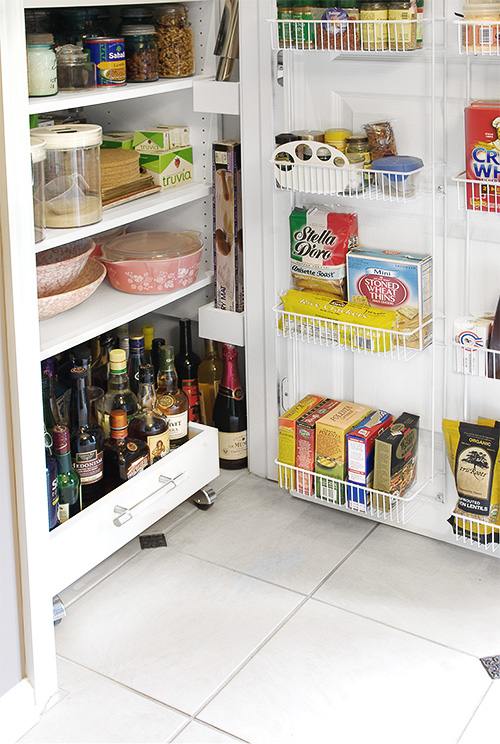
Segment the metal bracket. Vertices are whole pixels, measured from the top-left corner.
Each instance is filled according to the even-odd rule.
[[[190,501],[201,510],[206,510],[212,506],[217,496],[216,492],[210,486],[206,486],[198,491],[190,497]]]
[[[282,87],[284,86],[284,73],[283,54],[283,50],[279,50],[277,54],[277,58],[276,79],[278,84]]]

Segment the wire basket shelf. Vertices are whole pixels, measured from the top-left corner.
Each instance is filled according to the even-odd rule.
[[[462,544],[474,546],[482,551],[494,553],[498,550],[500,543],[500,525],[488,523],[480,520],[453,513],[452,517],[454,534],[457,542]]]
[[[500,213],[500,181],[478,180],[467,178],[465,172],[451,178],[457,185],[457,190],[458,208],[477,212]]]
[[[500,23],[496,23],[492,21],[477,21],[457,20],[455,23],[457,27],[458,37],[458,48],[460,54],[482,56],[500,56]]]

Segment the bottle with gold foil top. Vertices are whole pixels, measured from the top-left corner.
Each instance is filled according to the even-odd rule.
[[[217,347],[215,342],[207,339],[205,342],[205,356],[198,368],[198,386],[200,395],[201,423],[211,426],[213,423],[213,410],[220,383],[222,378],[223,368],[222,360],[218,354]]]
[[[134,439],[140,439],[148,445],[150,453],[150,465],[168,454],[170,446],[169,442],[168,419],[158,410],[156,394],[154,386],[154,369],[151,364],[140,365],[139,372],[139,387],[138,394],[139,412],[132,417],[129,426],[130,437]]]
[[[152,343],[154,336],[154,327],[150,324],[142,325],[141,332],[144,337],[144,343],[145,357],[146,363],[152,363],[151,353],[152,347]]]
[[[170,448],[175,448],[188,441],[188,421],[189,401],[186,395],[179,387],[178,378],[174,362],[174,346],[165,345],[160,348],[160,366],[158,376],[157,401],[158,408],[167,418],[169,426]]]
[[[179,320],[180,336],[179,352],[175,357],[175,365],[180,385],[187,396],[189,401],[189,421],[200,422],[200,407],[197,375],[200,358],[192,349],[191,326],[191,322],[189,318],[183,318]]]
[[[213,424],[219,431],[219,464],[222,469],[238,469],[247,467],[247,436],[246,405],[244,392],[239,377],[237,364],[238,350],[235,346],[224,344],[222,354],[224,366],[222,379],[215,402],[213,414]]]

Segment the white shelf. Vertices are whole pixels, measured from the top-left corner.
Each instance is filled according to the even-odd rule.
[[[212,284],[213,278],[211,272],[202,272],[197,281],[186,288],[158,295],[154,294],[130,294],[114,289],[106,279],[94,294],[81,304],[56,316],[40,321],[40,340],[41,360],[52,356],[66,349],[84,342],[104,332],[161,307],[174,302]]]
[[[239,115],[239,82],[233,82],[217,81],[213,79],[193,81],[193,110],[197,112],[203,112],[233,115]]]
[[[94,235],[183,205],[210,196],[211,192],[211,186],[203,183],[193,183],[185,186],[180,186],[170,190],[157,192],[149,196],[145,196],[128,203],[109,208],[103,212],[103,217],[100,222],[81,227],[69,229],[47,229],[45,239],[34,246],[37,253],[76,240]]]
[[[244,346],[245,342],[244,317],[244,312],[238,313],[219,309],[214,307],[213,302],[199,308],[198,313],[199,326],[198,333],[201,338],[209,339],[238,346]]]

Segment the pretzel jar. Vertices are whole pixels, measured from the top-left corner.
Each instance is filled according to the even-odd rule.
[[[193,75],[195,71],[194,46],[194,38],[193,29],[188,20],[188,13],[186,7],[180,4],[156,5],[156,28],[159,58],[159,76],[163,78],[184,77]]]

